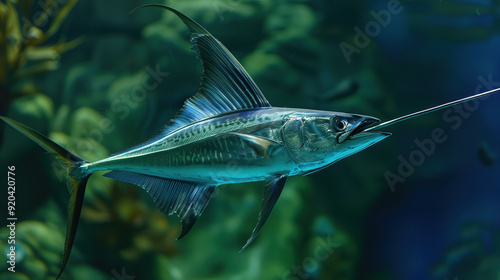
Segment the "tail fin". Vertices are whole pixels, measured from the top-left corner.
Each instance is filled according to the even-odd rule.
[[[72,248],[81,211],[86,184],[91,174],[89,174],[78,172],[70,172],[80,166],[81,164],[86,162],[85,160],[75,155],[40,133],[20,123],[6,117],[0,116],[0,119],[4,121],[11,126],[35,142],[49,152],[53,153],[68,169],[68,181],[73,186],[72,191],[68,205],[68,221],[63,255],[61,268],[56,280],[60,277],[66,265]]]

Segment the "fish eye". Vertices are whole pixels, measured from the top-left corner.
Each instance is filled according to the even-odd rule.
[[[336,118],[333,123],[333,125],[336,131],[343,131],[347,128],[348,124],[348,122],[344,119]]]

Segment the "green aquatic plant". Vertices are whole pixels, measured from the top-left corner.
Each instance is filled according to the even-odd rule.
[[[7,268],[10,264],[3,261],[0,274],[0,279],[49,279],[55,264],[59,262],[58,247],[56,245],[64,240],[62,235],[57,233],[58,227],[52,223],[48,221],[43,222],[31,220],[27,220],[16,223],[15,232],[16,236],[15,243],[7,244],[9,233],[7,226],[0,231],[0,237],[3,239],[0,242],[0,248],[6,257],[11,246],[15,246],[14,256],[15,260],[13,268],[15,272],[8,271]]]
[[[25,78],[57,69],[61,54],[75,47],[80,43],[81,39],[66,41],[63,36],[55,43],[48,43],[56,34],[78,0],[70,0],[61,5],[58,1],[53,0],[37,1],[39,6],[35,12],[34,0],[8,0],[0,2],[0,115],[6,115],[11,102],[21,97],[37,93],[37,89],[32,82]]]
[[[494,225],[483,222],[471,222],[462,226],[457,235],[456,242],[449,247],[440,260],[434,267],[431,272],[435,279],[453,279],[453,277],[460,279],[497,279],[500,275],[500,241],[500,229]]]
[[[99,195],[90,202],[85,205],[82,210],[82,215],[86,223],[91,223],[93,226],[87,227],[95,231],[96,238],[107,248],[115,248],[118,252],[118,256],[125,261],[138,261],[146,255],[154,253],[166,256],[177,255],[177,249],[174,244],[175,237],[179,234],[180,228],[171,224],[166,220],[161,212],[148,206],[141,197],[139,192],[136,188],[119,186],[116,182],[111,186],[110,195]]]

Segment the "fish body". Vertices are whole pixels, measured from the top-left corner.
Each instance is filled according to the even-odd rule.
[[[341,148],[336,138],[344,132],[337,132],[331,124],[339,118],[352,120],[354,127],[358,121],[363,123],[378,122],[376,119],[366,116],[324,111],[270,107],[238,111],[208,118],[177,130],[153,142],[138,146],[102,160],[84,164],[80,168],[82,173],[92,173],[99,170],[129,171],[159,177],[215,185],[268,180],[279,174],[290,176],[310,173],[330,164],[353,153],[357,152],[360,140]],[[371,144],[378,142],[389,134],[368,134],[363,140]],[[323,145],[323,151],[318,147]]]
[[[164,5],[151,4],[139,7],[158,7],[168,10],[178,16],[187,26],[191,32],[191,45],[202,65],[203,71],[199,92],[186,101],[179,113],[154,137],[147,141],[101,160],[90,162],[70,152],[45,136],[27,126],[6,117],[0,116],[2,120],[56,156],[68,169],[68,181],[72,188],[68,205],[68,222],[61,268],[57,278],[61,276],[68,261],[78,225],[87,181],[95,171],[106,170],[104,176],[140,186],[151,195],[161,211],[167,215],[176,214],[181,220],[182,230],[178,240],[188,233],[207,205],[214,190],[220,185],[255,181],[267,181],[263,201],[256,226],[242,250],[254,240],[264,225],[278,199],[289,176],[310,174],[358,152],[388,137],[391,133],[374,131],[399,122],[500,91],[496,89],[427,109],[381,123],[377,118],[357,114],[301,109],[272,107],[247,72],[228,50],[203,27],[179,11]]]

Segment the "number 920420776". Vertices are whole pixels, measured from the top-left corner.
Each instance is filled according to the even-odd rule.
[[[15,188],[16,184],[15,179],[15,175],[14,170],[15,172],[15,166],[8,166],[7,182],[8,188],[8,215],[12,217],[16,216],[15,215]]]

